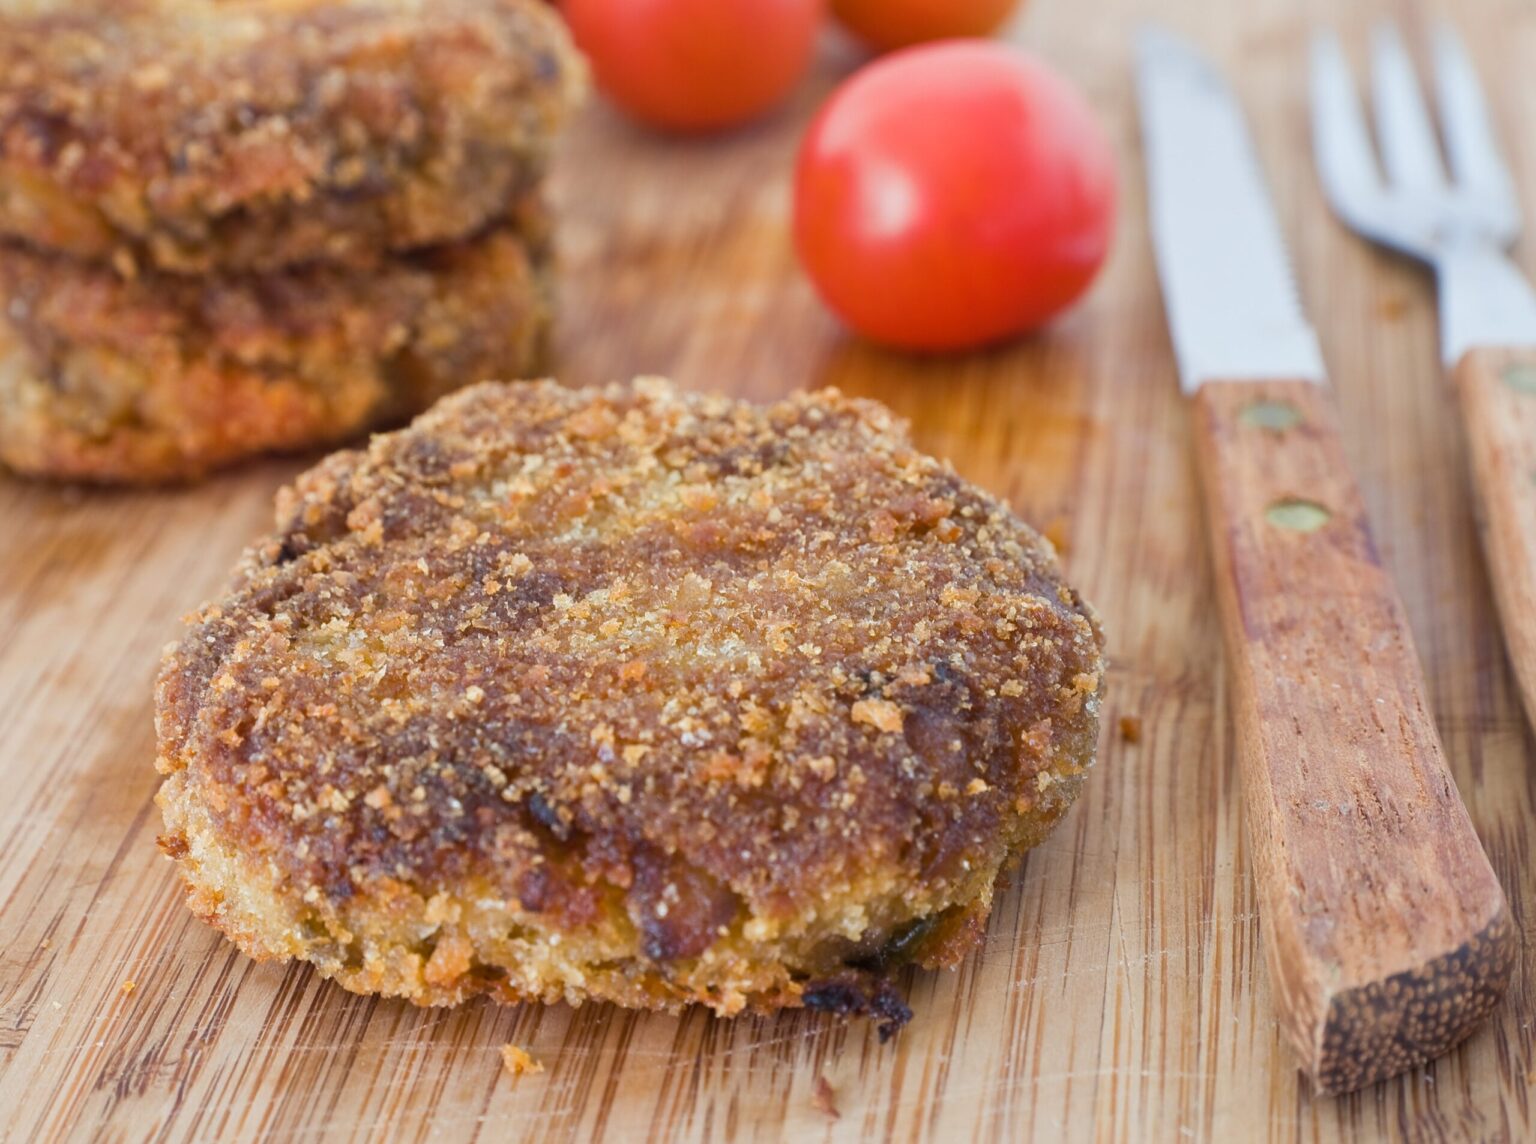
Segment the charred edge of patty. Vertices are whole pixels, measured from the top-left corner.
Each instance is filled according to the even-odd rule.
[[[980,897],[906,922],[883,939],[872,934],[855,947],[874,952],[844,954],[840,964],[816,972],[787,967],[786,987],[747,997],[747,1008],[768,1014],[786,1008],[803,1008],[841,1020],[866,1019],[876,1026],[881,1043],[887,1043],[909,1023],[914,1014],[905,1000],[902,980],[915,968],[952,967],[981,944],[994,888],[991,884]],[[223,929],[249,954],[263,961],[277,955],[252,938],[250,931],[227,914],[227,899],[218,891],[200,884],[184,864],[195,846],[180,829],[157,836],[156,844],[165,856],[181,865],[192,911],[208,923]],[[325,976],[337,976],[349,990],[348,975],[362,969],[363,957],[355,937],[336,934],[334,927],[314,917],[301,917],[289,923],[300,942],[314,951],[327,950],[325,957],[306,956]],[[481,993],[499,994],[503,1000],[538,999],[539,993],[520,993],[520,984],[509,980],[509,967],[466,953],[455,987],[466,997]],[[663,992],[681,966],[672,964],[665,950],[635,961],[638,979]],[[416,945],[415,952],[430,964],[441,939],[429,937]],[[440,1004],[442,997],[410,995],[415,1004]],[[685,999],[708,1004],[707,996],[694,991]],[[697,983],[688,984],[686,972],[680,982],[687,991],[701,990]],[[651,1008],[676,1009],[676,1004],[665,1001]],[[598,991],[590,999],[617,1000]]]
[[[893,981],[887,976],[852,970],[835,976],[810,983],[802,995],[803,1004],[810,1009],[844,1018],[863,1017],[875,1023],[882,1043],[887,1042],[904,1028],[914,1015]]]

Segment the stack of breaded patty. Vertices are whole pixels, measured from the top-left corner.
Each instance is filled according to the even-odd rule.
[[[333,443],[420,411],[448,390],[479,379],[521,377],[536,369],[549,322],[548,222],[541,194],[551,143],[579,88],[580,67],[559,19],[539,0],[0,0],[0,462],[24,473],[111,482],[183,479],[253,454]]]

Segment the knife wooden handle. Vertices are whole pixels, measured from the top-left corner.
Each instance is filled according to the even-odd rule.
[[[1518,349],[1474,349],[1463,356],[1453,375],[1464,416],[1480,530],[1507,647],[1529,719],[1536,724],[1536,348]]]
[[[1456,790],[1425,697],[1424,683],[1403,606],[1374,549],[1361,496],[1348,466],[1330,393],[1311,382],[1208,382],[1194,400],[1205,489],[1266,956],[1280,1020],[1318,1088],[1327,1094],[1349,1091],[1435,1058],[1468,1035],[1497,1005],[1515,964],[1518,941],[1503,892]]]

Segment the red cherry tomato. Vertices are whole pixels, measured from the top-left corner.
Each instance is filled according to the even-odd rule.
[[[870,47],[878,51],[887,51],[932,40],[989,35],[998,29],[1018,5],[1019,0],[831,0],[832,13],[848,30]]]
[[[824,0],[564,0],[562,7],[577,44],[589,58],[598,86],[619,106],[646,124],[675,131],[707,131],[733,126],[756,117],[781,101],[807,69],[824,9]]]
[[[973,348],[1031,330],[1079,298],[1107,256],[1112,236],[1116,194],[1114,154],[1084,99],[1047,67],[1018,50],[983,41],[953,41],[894,53],[859,71],[833,95],[809,129],[798,159],[794,200],[794,236],[802,262],[825,301],[848,325],[871,339],[912,350]]]

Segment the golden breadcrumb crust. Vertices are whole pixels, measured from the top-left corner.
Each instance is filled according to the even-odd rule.
[[[1072,801],[1094,756],[1103,663],[1095,613],[1063,580],[1047,544],[994,499],[917,450],[884,407],[828,391],[764,406],[676,392],[667,382],[645,379],[604,389],[568,390],[551,382],[478,386],[446,399],[408,428],[328,459],[279,496],[277,531],[248,551],[229,593],[197,614],[163,662],[156,701],[166,850],[178,862],[193,908],[254,957],[306,959],[348,988],[441,1005],[476,995],[673,1009],[697,1001],[722,1014],[790,1006],[868,1013],[892,1029],[909,1014],[887,979],[901,963],[953,964],[980,940],[999,870],[1045,835]]]
[[[0,233],[43,248],[129,268],[141,263],[182,272],[214,269],[269,270],[300,262],[369,260],[376,253],[456,240],[483,228],[541,177],[551,140],[580,92],[583,70],[559,18],[538,0],[0,0]]]
[[[259,275],[214,275],[194,278],[148,273],[124,281],[112,270],[0,242],[0,463],[26,475],[133,484],[190,478],[256,454],[335,444],[372,428],[404,420],[466,381],[536,374],[551,320],[542,225],[527,209],[521,226],[507,225],[465,242],[407,255],[382,257],[363,270],[317,267]]]

